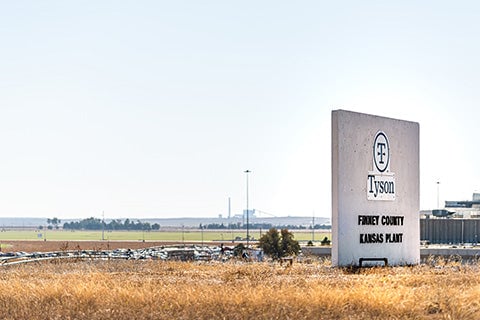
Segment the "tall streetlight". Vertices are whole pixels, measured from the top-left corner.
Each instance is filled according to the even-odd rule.
[[[243,172],[246,174],[246,212],[247,218],[246,222],[247,226],[247,249],[249,246],[249,174],[251,171],[247,169]]]
[[[440,209],[439,198],[439,191],[440,181],[437,181],[437,209]]]

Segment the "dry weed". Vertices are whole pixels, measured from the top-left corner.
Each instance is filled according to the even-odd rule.
[[[296,263],[288,268],[275,263],[196,263],[145,261],[90,261],[80,262],[43,263],[0,268],[0,307],[3,319],[242,319],[480,319],[480,303],[477,298],[480,294],[479,269],[477,265],[463,265],[453,262],[443,261],[437,264],[428,264],[412,267],[397,267],[361,269],[354,272],[350,270],[330,267],[328,262]]]

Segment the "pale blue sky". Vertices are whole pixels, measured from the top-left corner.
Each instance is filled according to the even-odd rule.
[[[250,169],[250,206],[277,215],[312,215],[329,217],[331,209],[330,128],[331,109],[342,109],[375,114],[419,122],[421,129],[421,209],[427,209],[437,206],[437,180],[441,181],[440,201],[468,199],[475,190],[480,190],[479,148],[480,54],[480,3],[473,1],[116,1],[15,1],[0,3],[0,147],[0,216],[84,217],[105,215],[111,217],[145,217],[214,216],[227,214],[227,200],[231,197],[233,215],[245,208],[245,169]]]

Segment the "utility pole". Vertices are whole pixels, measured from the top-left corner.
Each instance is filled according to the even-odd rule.
[[[313,211],[312,222],[312,245],[314,241],[314,237],[315,223],[315,218],[314,213]]]
[[[184,226],[182,223],[182,240],[183,246],[185,249],[185,243],[184,230]]]
[[[102,241],[106,240],[104,238],[105,220],[104,215],[104,211],[102,211]]]

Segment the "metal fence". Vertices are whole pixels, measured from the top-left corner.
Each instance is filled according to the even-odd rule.
[[[421,240],[434,244],[451,244],[470,243],[477,244],[480,236],[480,219],[428,219],[420,219],[420,236]]]

